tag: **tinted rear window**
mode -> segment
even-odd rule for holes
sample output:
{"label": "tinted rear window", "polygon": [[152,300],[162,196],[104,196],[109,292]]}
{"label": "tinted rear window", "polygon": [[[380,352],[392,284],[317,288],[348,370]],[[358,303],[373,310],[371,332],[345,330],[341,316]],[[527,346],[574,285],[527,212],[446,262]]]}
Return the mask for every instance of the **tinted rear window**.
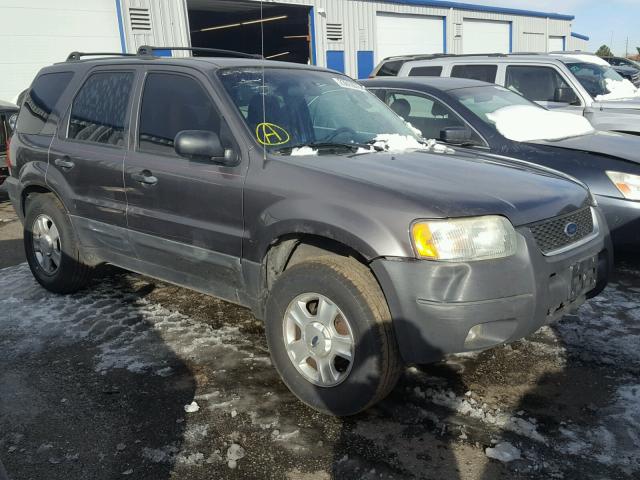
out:
{"label": "tinted rear window", "polygon": [[91,75],[80,89],[73,103],[69,125],[68,138],[89,142],[119,146],[124,144],[124,128],[127,108],[135,74],[131,72],[102,72]]}
{"label": "tinted rear window", "polygon": [[[57,73],[43,74],[36,79],[31,88],[25,95],[18,121],[17,130],[20,133],[31,134],[39,134],[44,133],[43,130],[56,104],[73,76],[73,72],[61,72]],[[53,134],[53,130],[46,133]]]}
{"label": "tinted rear window", "polygon": [[400,69],[405,62],[404,60],[398,60],[392,61],[384,62],[376,74],[377,77],[386,76],[397,76]]}
{"label": "tinted rear window", "polygon": [[457,65],[452,68],[451,77],[471,79],[491,83],[495,83],[497,71],[497,65]]}
{"label": "tinted rear window", "polygon": [[425,66],[421,67],[416,67],[410,70],[409,76],[428,76],[437,77],[441,76],[442,70],[443,68],[440,66]]}

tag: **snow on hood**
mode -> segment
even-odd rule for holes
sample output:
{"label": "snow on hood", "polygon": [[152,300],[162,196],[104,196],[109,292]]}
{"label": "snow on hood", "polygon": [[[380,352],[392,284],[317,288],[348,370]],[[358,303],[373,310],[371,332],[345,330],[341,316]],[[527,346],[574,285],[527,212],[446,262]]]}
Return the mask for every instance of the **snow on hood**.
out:
{"label": "snow on hood", "polygon": [[298,148],[294,148],[291,152],[290,156],[317,156],[318,154],[318,150],[314,149],[311,147],[306,146],[304,147]]}
{"label": "snow on hood", "polygon": [[[401,153],[410,150],[422,150],[431,151],[437,153],[454,153],[454,149],[438,143],[432,138],[425,143],[418,141],[414,136],[405,136],[398,134],[380,134],[375,137],[373,145],[371,147],[371,151],[379,150],[381,149],[387,152],[394,153]],[[364,151],[358,153],[365,153],[367,149],[360,149]]]}
{"label": "snow on hood", "polygon": [[558,56],[564,58],[575,60],[584,63],[590,63],[603,66],[610,67],[611,65],[606,61],[600,57],[596,55],[582,54],[558,54],[552,56]]}
{"label": "snow on hood", "polygon": [[523,105],[511,105],[486,115],[488,119],[495,123],[497,129],[503,136],[513,141],[526,142],[537,140],[556,140],[594,133],[595,130],[586,118],[570,113],[550,111],[535,106]]}
{"label": "snow on hood", "polygon": [[640,89],[635,87],[629,80],[625,79],[618,81],[610,79],[606,79],[606,84],[607,90],[611,93],[595,97],[595,101],[601,101],[616,100],[632,98],[640,98]]}

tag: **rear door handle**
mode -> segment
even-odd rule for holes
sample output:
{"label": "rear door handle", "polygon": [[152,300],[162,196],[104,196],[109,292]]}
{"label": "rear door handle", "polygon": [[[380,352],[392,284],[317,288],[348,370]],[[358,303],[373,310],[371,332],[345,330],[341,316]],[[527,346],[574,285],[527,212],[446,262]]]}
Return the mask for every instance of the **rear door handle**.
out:
{"label": "rear door handle", "polygon": [[132,174],[131,177],[134,181],[138,182],[144,185],[154,185],[158,183],[157,177],[153,176],[151,172],[147,170],[145,170],[140,173]]}
{"label": "rear door handle", "polygon": [[69,170],[75,167],[75,163],[67,159],[61,158],[59,158],[54,161],[55,165],[65,170]]}

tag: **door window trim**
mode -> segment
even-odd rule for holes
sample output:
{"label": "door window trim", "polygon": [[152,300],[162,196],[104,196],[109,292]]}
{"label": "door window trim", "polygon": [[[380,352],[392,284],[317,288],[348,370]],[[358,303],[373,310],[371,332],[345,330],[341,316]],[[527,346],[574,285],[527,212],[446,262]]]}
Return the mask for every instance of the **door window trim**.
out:
{"label": "door window trim", "polygon": [[[75,91],[61,123],[64,125],[64,129],[58,129],[58,141],[101,147],[116,150],[127,151],[129,148],[129,133],[131,126],[131,107],[133,103],[138,81],[139,71],[136,67],[128,68],[121,68],[121,65],[116,68],[112,67],[98,67],[88,71]],[[75,101],[80,92],[92,75],[99,73],[129,73],[133,74],[133,78],[132,87],[130,91],[124,120],[123,131],[123,135],[124,141],[122,146],[108,144],[90,141],[81,140],[74,138],[69,138],[69,132],[71,115]]]}

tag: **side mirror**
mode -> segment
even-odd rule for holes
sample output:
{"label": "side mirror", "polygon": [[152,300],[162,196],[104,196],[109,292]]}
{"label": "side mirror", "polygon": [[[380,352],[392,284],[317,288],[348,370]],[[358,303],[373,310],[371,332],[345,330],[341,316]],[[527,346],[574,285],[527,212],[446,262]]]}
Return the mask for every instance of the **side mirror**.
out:
{"label": "side mirror", "polygon": [[472,140],[472,132],[468,128],[462,127],[448,127],[440,131],[440,139],[446,143],[457,145],[468,143]]}
{"label": "side mirror", "polygon": [[16,112],[9,117],[8,122],[10,128],[12,132],[14,132],[16,128],[18,115]]}
{"label": "side mirror", "polygon": [[566,103],[572,105],[578,102],[578,98],[576,94],[572,88],[563,87],[555,88],[554,97],[554,102],[559,103]]}
{"label": "side mirror", "polygon": [[213,161],[225,164],[233,163],[231,160],[232,152],[225,150],[217,134],[213,132],[201,130],[185,130],[178,133],[174,140],[174,149],[177,154],[181,156],[192,160],[209,161]]}

